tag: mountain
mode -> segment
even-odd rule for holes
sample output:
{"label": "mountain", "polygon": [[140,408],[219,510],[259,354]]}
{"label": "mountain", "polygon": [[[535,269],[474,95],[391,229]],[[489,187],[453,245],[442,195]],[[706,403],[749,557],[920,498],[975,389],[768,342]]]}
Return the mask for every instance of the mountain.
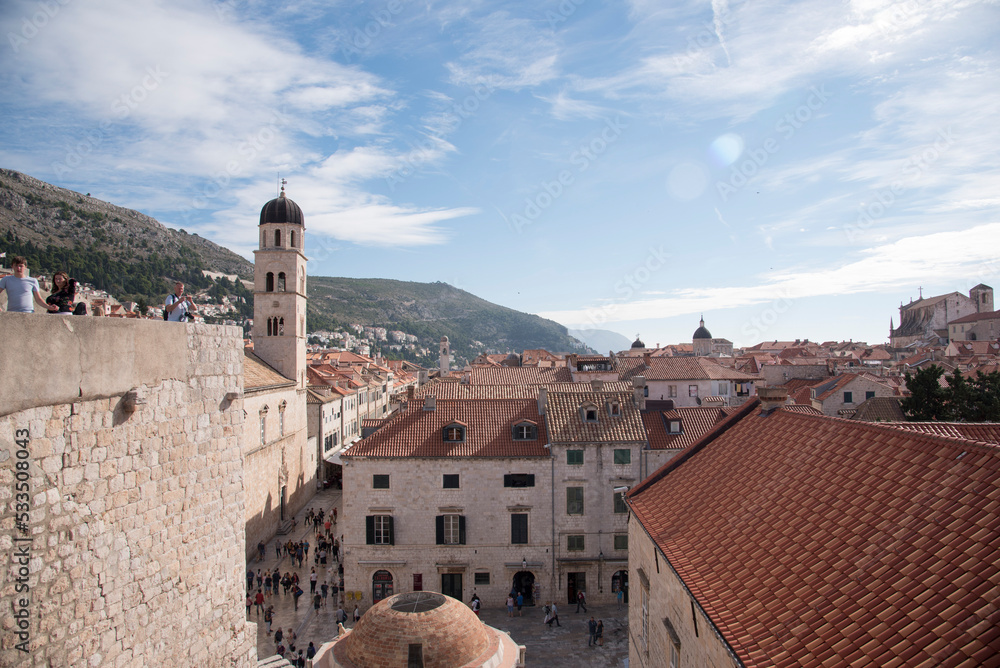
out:
{"label": "mountain", "polygon": [[440,336],[448,336],[456,360],[469,360],[484,352],[499,353],[541,348],[554,352],[566,352],[586,349],[581,343],[567,334],[566,328],[553,321],[494,304],[445,283],[421,283],[382,279],[362,279],[319,277],[309,277],[309,330],[341,329],[352,323],[383,327],[389,330],[399,330],[418,336],[422,345],[430,346],[435,363]]}
{"label": "mountain", "polygon": [[632,342],[624,336],[616,332],[608,330],[593,329],[583,330],[576,330],[570,329],[568,334],[583,342],[590,347],[602,354],[607,354],[608,351],[620,351],[630,349]]}
{"label": "mountain", "polygon": [[[233,294],[243,300],[240,307],[245,315],[252,314],[252,294],[238,281],[234,284],[223,278],[215,282],[201,273],[205,270],[252,279],[253,265],[244,258],[196,234],[170,229],[149,216],[44,182],[12,170],[0,169],[0,252],[26,256],[33,274],[50,274],[62,268],[73,277],[107,291],[120,300],[133,299],[151,304],[159,303],[172,288],[172,280],[184,280],[190,293],[201,292],[209,299]],[[567,333],[566,328],[552,321],[499,306],[443,283],[428,284],[380,279],[309,277],[309,331],[341,329],[352,323],[400,330],[418,336],[421,346],[432,349],[432,358],[421,361],[436,363],[437,346],[441,336],[448,335],[456,361],[469,360],[482,352],[508,352],[541,347],[556,353],[585,349]]]}
{"label": "mountain", "polygon": [[33,273],[51,273],[62,268],[78,280],[92,284],[122,299],[144,297],[153,302],[165,296],[172,288],[169,282],[178,278],[197,290],[209,287],[213,281],[201,275],[204,269],[252,279],[253,265],[244,258],[198,235],[168,228],[149,216],[72,191],[57,187],[12,170],[0,169],[0,251],[27,256]]}

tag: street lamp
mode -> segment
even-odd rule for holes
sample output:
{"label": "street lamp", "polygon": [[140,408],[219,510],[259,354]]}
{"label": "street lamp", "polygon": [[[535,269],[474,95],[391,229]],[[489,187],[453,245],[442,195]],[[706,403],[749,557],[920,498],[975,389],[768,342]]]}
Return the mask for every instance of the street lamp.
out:
{"label": "street lamp", "polygon": [[526,558],[522,558],[522,563],[521,561],[522,569],[522,570],[526,570],[527,569],[527,565]]}

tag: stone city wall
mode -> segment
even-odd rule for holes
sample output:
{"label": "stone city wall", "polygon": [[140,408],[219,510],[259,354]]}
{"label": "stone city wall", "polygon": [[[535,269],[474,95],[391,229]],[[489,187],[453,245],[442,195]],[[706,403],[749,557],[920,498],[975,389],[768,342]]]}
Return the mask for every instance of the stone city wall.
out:
{"label": "stone city wall", "polygon": [[0,317],[4,369],[0,409],[0,666],[252,666],[256,664],[256,626],[244,620],[244,499],[240,445],[244,417],[241,405],[243,346],[240,328],[189,324],[3,313]]}

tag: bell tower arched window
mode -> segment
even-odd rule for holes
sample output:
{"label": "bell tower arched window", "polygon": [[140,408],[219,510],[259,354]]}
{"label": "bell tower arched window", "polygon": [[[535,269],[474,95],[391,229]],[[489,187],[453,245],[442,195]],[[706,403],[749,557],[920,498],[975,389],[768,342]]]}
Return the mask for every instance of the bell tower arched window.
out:
{"label": "bell tower arched window", "polygon": [[272,336],[272,319],[268,317],[266,325],[267,332],[267,336]]}
{"label": "bell tower arched window", "polygon": [[280,336],[284,336],[284,321],[283,317],[278,319],[277,330],[277,335]]}
{"label": "bell tower arched window", "polygon": [[274,276],[273,272],[268,272],[266,275],[266,282],[265,289],[268,293],[274,291]]}
{"label": "bell tower arched window", "polygon": [[276,229],[274,233],[274,246],[276,247],[280,247],[281,245],[281,231]]}
{"label": "bell tower arched window", "polygon": [[290,235],[290,246],[293,248],[297,247],[296,246],[296,239],[295,232],[291,230]]}
{"label": "bell tower arched window", "polygon": [[265,248],[266,246],[266,232],[262,230],[261,233],[261,238],[260,245],[261,243],[261,248]]}
{"label": "bell tower arched window", "polygon": [[277,291],[284,292],[286,289],[286,276],[284,272],[281,272],[278,274]]}

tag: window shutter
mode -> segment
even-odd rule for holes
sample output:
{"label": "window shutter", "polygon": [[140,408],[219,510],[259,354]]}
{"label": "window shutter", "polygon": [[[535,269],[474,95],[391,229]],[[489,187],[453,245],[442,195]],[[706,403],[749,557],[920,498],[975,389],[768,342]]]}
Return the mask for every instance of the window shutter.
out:
{"label": "window shutter", "polygon": [[504,477],[504,486],[507,487],[511,487],[513,486],[512,479],[512,475],[510,474],[505,474]]}
{"label": "window shutter", "polygon": [[394,524],[393,517],[389,515],[388,519],[389,537],[389,544],[394,546]]}
{"label": "window shutter", "polygon": [[464,515],[459,516],[459,544],[466,544],[466,519]]}
{"label": "window shutter", "polygon": [[535,474],[529,474],[528,477],[528,486],[530,487],[534,487],[535,485]]}
{"label": "window shutter", "polygon": [[375,523],[375,516],[366,516],[366,544],[371,545],[375,543],[375,531],[374,527]]}
{"label": "window shutter", "polygon": [[435,517],[436,535],[436,545],[443,545],[445,541],[444,538],[444,515],[440,515]]}

